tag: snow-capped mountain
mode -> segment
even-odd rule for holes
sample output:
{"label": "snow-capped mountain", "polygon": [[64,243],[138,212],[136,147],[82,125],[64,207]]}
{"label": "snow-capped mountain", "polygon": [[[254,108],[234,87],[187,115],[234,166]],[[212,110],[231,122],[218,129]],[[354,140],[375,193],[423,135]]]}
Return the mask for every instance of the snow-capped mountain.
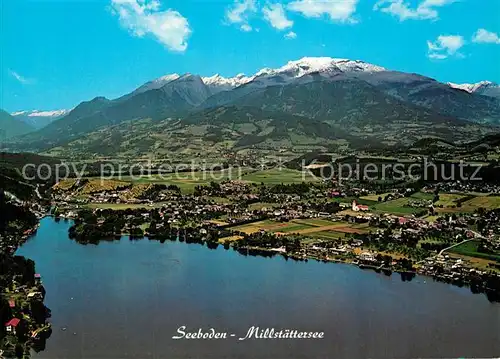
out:
{"label": "snow-capped mountain", "polygon": [[243,74],[239,74],[234,77],[230,78],[225,78],[218,74],[210,77],[202,77],[203,82],[209,87],[213,94],[222,91],[226,91],[230,90],[247,83],[253,80],[254,76],[248,77]]}
{"label": "snow-capped mountain", "polygon": [[[265,68],[258,71],[253,75],[249,76],[240,73],[234,77],[227,78],[218,74],[208,77],[202,77],[203,83],[208,86],[212,94],[224,91],[228,91],[243,85],[250,84],[254,87],[264,87],[273,85],[289,83],[306,75],[317,74],[324,77],[329,77],[344,73],[369,73],[385,71],[385,68],[367,63],[362,61],[324,57],[305,57],[299,60],[290,61],[285,65],[277,69]],[[179,79],[179,74],[170,74],[151,81],[143,85],[130,94],[124,97],[127,97],[151,90],[158,89],[175,80]]]}
{"label": "snow-capped mountain", "polygon": [[364,61],[325,57],[305,57],[299,60],[290,61],[285,65],[277,69],[266,68],[261,70],[254,75],[254,80],[249,84],[253,87],[266,87],[274,85],[284,85],[297,82],[305,83],[317,80],[320,78],[327,79],[332,79],[341,75],[352,76],[356,76],[362,73],[368,74],[385,71],[383,67],[363,62]]}
{"label": "snow-capped mountain", "polygon": [[21,111],[15,112],[11,114],[14,118],[18,119],[29,125],[35,127],[33,128],[39,129],[46,126],[53,121],[59,119],[67,114],[72,110],[60,109],[62,110],[44,111],[37,110],[25,111]]}
{"label": "snow-capped mountain", "polygon": [[489,81],[481,81],[481,82],[470,84],[464,83],[466,84],[457,84],[449,82],[448,85],[453,88],[460,89],[466,91],[470,93],[473,93],[482,88],[487,87],[493,86],[497,85]]}
{"label": "snow-capped mountain", "polygon": [[[472,93],[455,89],[458,85],[449,85],[418,74],[393,71],[361,61],[326,57],[305,57],[276,68],[264,68],[249,76],[242,74],[231,77],[216,75],[207,77],[191,74],[170,74],[146,83],[130,93],[112,101],[101,97],[81,104],[63,118],[38,131],[26,135],[22,140],[32,148],[45,148],[57,146],[108,126],[117,126],[123,122],[146,119],[156,121],[175,119],[188,126],[198,121],[212,122],[217,120],[222,131],[235,120],[246,122],[249,113],[254,113],[255,118],[279,118],[283,121],[292,121],[287,126],[297,126],[297,116],[344,126],[351,126],[354,132],[368,125],[385,126],[402,123],[421,124],[423,131],[417,136],[426,135],[427,126],[439,125],[439,133],[454,133],[454,128],[446,126],[469,126],[468,121],[474,126],[474,122],[482,124],[500,124],[500,102],[491,94],[500,87],[491,83],[483,83],[478,86],[464,86]],[[43,118],[40,111],[28,118]],[[279,128],[278,136],[284,132]],[[359,136],[365,136],[365,132],[360,132]],[[32,141],[38,141],[34,147]]]}
{"label": "snow-capped mountain", "polygon": [[500,99],[500,85],[489,81],[483,81],[473,84],[463,84],[447,83],[450,87],[462,90],[470,93],[474,93],[486,96],[498,98]]}
{"label": "snow-capped mountain", "polygon": [[[243,77],[239,74],[237,78],[229,79],[234,81],[238,85],[248,84],[254,87],[265,87],[273,85],[284,85],[295,81],[308,75],[316,74],[323,77],[328,78],[336,75],[350,73],[371,73],[386,70],[382,67],[361,61],[326,57],[305,57],[299,60],[290,61],[285,65],[277,69],[265,68],[260,70],[252,76],[248,77]],[[244,81],[235,81],[233,80],[242,77]]]}
{"label": "snow-capped mountain", "polygon": [[356,78],[363,74],[367,75],[386,71],[383,67],[371,64],[361,61],[327,57],[305,57],[298,60],[290,61],[285,65],[275,69],[271,68],[264,68],[256,72],[253,76],[247,77],[245,83],[236,87],[233,91],[229,91],[218,93],[211,97],[203,106],[204,108],[220,105],[224,105],[244,96],[256,90],[263,89],[272,86],[284,86],[292,84],[303,85],[311,82],[323,80],[332,81],[339,79],[352,78]]}
{"label": "snow-capped mountain", "polygon": [[150,90],[158,89],[173,81],[178,79],[182,76],[176,73],[173,74],[169,74],[148,82],[138,88],[130,94],[123,96],[127,98]]}
{"label": "snow-capped mountain", "polygon": [[186,74],[176,79],[169,82],[160,89],[167,95],[173,97],[175,96],[180,98],[184,101],[193,106],[197,106],[207,99],[211,94],[210,90],[206,84],[205,84],[200,76],[191,74]]}
{"label": "snow-capped mountain", "polygon": [[71,110],[67,110],[63,109],[62,110],[46,111],[33,110],[31,111],[23,111],[15,112],[10,115],[14,116],[18,116],[23,115],[29,117],[60,117],[68,113]]}
{"label": "snow-capped mountain", "polygon": [[285,65],[277,69],[264,68],[255,74],[255,77],[283,75],[294,78],[298,78],[313,73],[325,73],[366,72],[371,72],[386,71],[383,67],[366,63],[362,61],[325,57],[306,57],[295,61],[290,61]]}

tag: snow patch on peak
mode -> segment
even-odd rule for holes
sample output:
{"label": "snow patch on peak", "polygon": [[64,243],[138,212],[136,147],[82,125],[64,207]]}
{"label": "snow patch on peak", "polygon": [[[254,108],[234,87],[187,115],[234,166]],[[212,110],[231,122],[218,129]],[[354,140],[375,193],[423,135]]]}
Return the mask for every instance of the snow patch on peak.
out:
{"label": "snow patch on peak", "polygon": [[175,73],[174,74],[170,74],[165,76],[163,76],[157,79],[153,80],[154,83],[160,84],[162,85],[175,80],[179,78],[180,76],[179,74]]}
{"label": "snow patch on peak", "polygon": [[481,89],[487,88],[490,87],[498,87],[500,86],[490,81],[482,81],[477,83],[471,84],[460,84],[450,83],[449,81],[448,85],[453,88],[462,90],[466,91],[470,93],[474,93]]}
{"label": "snow patch on peak", "polygon": [[260,70],[253,76],[256,77],[262,76],[269,75],[270,75],[277,72],[277,70],[269,68],[264,68]]}
{"label": "snow patch on peak", "polygon": [[274,72],[278,73],[295,72],[295,77],[299,77],[317,72],[374,72],[385,71],[385,68],[379,66],[366,63],[362,61],[337,58],[323,57],[305,57],[295,61],[291,61]]}
{"label": "snow patch on peak", "polygon": [[64,110],[45,111],[34,111],[31,113],[27,115],[30,117],[61,117],[71,111],[69,110],[68,110],[62,109]]}
{"label": "snow patch on peak", "polygon": [[282,67],[275,69],[265,68],[255,73],[253,81],[248,84],[253,87],[264,87],[276,85],[283,85],[291,83],[299,79],[312,82],[313,78],[305,78],[311,75],[317,74],[325,78],[332,78],[340,74],[363,73],[370,73],[386,71],[383,67],[366,63],[362,61],[327,57],[305,57],[298,60],[290,61]]}
{"label": "snow patch on peak", "polygon": [[66,114],[70,112],[72,110],[61,109],[63,110],[45,111],[34,110],[30,111],[20,111],[12,113],[11,115],[15,117],[17,116],[21,116],[23,115],[29,117],[61,117]]}
{"label": "snow patch on peak", "polygon": [[32,110],[18,111],[11,114],[13,116],[17,119],[29,125],[34,127],[35,129],[39,129],[44,127],[54,121],[68,114],[72,110],[60,109],[62,110],[44,111],[36,110]]}
{"label": "snow patch on peak", "polygon": [[135,95],[152,90],[158,89],[169,83],[178,79],[181,77],[179,74],[175,73],[171,74],[160,77],[154,80],[150,81],[143,85],[138,88],[130,94],[123,97],[127,98],[131,96]]}
{"label": "snow patch on peak", "polygon": [[337,75],[345,73],[370,73],[386,71],[383,67],[366,63],[362,61],[327,57],[305,57],[298,60],[290,61],[282,67],[275,69],[265,68],[261,70],[254,75],[254,80],[250,85],[261,87],[276,85],[283,85],[294,81],[301,78],[306,81],[310,81],[313,79],[306,79],[308,75],[318,74],[323,77],[327,78],[331,78]]}
{"label": "snow patch on peak", "polygon": [[237,87],[252,81],[254,77],[247,77],[241,73],[232,78],[225,78],[219,74],[209,77],[203,77],[202,79],[204,83],[208,86],[213,93],[230,90]]}
{"label": "snow patch on peak", "polygon": [[32,111],[19,111],[11,113],[12,116],[17,116],[27,114],[31,112]]}

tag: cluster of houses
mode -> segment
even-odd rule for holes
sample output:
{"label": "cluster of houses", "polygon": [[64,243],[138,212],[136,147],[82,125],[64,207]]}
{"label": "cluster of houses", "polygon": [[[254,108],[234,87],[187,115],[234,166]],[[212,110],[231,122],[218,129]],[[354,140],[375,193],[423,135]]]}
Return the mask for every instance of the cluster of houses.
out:
{"label": "cluster of houses", "polygon": [[230,181],[226,181],[221,183],[220,186],[220,193],[227,195],[247,194],[251,192],[251,186],[246,182],[238,180],[232,180]]}
{"label": "cluster of houses", "polygon": [[471,192],[500,194],[500,185],[492,183],[487,183],[483,181],[456,181],[452,182],[441,182],[425,188],[423,190],[431,193],[437,190],[450,193],[466,193]]}
{"label": "cluster of houses", "polygon": [[359,240],[354,240],[350,243],[340,242],[330,243],[326,246],[325,243],[312,243],[307,246],[305,250],[307,254],[317,258],[323,258],[327,260],[333,260],[337,256],[341,256],[346,255],[350,253],[354,255],[354,250],[362,246],[363,242]]}
{"label": "cluster of houses", "polygon": [[21,242],[23,242],[37,231],[39,225],[37,224],[35,227],[24,230],[21,235],[15,235],[9,234],[0,236],[0,254],[7,254],[11,255],[15,253]]}
{"label": "cluster of houses", "polygon": [[[26,332],[29,327],[26,314],[22,312],[18,305],[17,301],[21,300],[34,301],[43,301],[43,293],[38,289],[41,284],[41,274],[34,274],[34,282],[35,286],[31,288],[25,285],[20,285],[15,288],[14,292],[15,296],[13,296],[7,301],[12,312],[18,313],[4,324],[5,330],[7,334],[18,335]],[[24,296],[24,298],[20,298]]]}
{"label": "cluster of houses", "polygon": [[[370,207],[353,200],[339,203],[340,207],[349,211],[332,213],[323,213],[315,204],[315,195],[325,200],[325,194],[331,198],[356,198],[374,192],[361,188],[348,188],[323,190],[312,186],[308,194],[273,193],[272,191],[255,191],[255,186],[245,182],[231,180],[211,185],[198,187],[198,194],[188,196],[161,190],[154,202],[162,202],[162,207],[157,210],[164,223],[176,223],[197,220],[205,221],[216,220],[221,223],[236,224],[265,217],[280,221],[287,221],[295,219],[321,217],[333,220],[364,223],[370,222],[371,227],[392,228],[388,239],[387,231],[380,229],[370,232],[374,239],[380,238],[402,244],[409,238],[446,237],[452,243],[463,239],[474,238],[475,234],[467,229],[472,221],[478,221],[474,214],[456,216],[431,222],[412,216],[397,216],[389,214],[378,215],[370,212]],[[489,238],[493,249],[500,247],[500,226],[493,223],[499,223],[499,214],[483,217],[487,222],[487,227],[483,234],[485,238]],[[97,193],[92,197],[92,201],[114,201],[122,196],[117,191]],[[384,195],[383,201],[396,199],[405,196],[410,189],[395,190],[388,195]],[[432,201],[415,199],[410,201],[408,206],[419,208],[432,206]],[[264,203],[269,202],[274,204],[251,210],[250,204],[256,202]],[[219,197],[231,196],[231,201],[216,201],[205,196]],[[455,183],[447,190],[457,189],[464,190],[460,186],[468,184]],[[437,188],[433,186],[424,190],[434,194]],[[349,248],[338,247],[337,252],[349,251]],[[143,216],[148,217],[150,210],[145,210]],[[150,200],[141,200],[152,204]]]}
{"label": "cluster of houses", "polygon": [[416,208],[428,208],[434,205],[432,200],[423,200],[413,199],[409,201],[408,202],[405,206],[407,207]]}
{"label": "cluster of houses", "polygon": [[419,264],[418,272],[421,274],[432,276],[446,280],[451,281],[466,280],[470,275],[479,274],[479,275],[486,274],[486,271],[475,268],[471,268],[470,263],[463,259],[450,257],[449,255],[438,254],[437,256],[429,258]]}

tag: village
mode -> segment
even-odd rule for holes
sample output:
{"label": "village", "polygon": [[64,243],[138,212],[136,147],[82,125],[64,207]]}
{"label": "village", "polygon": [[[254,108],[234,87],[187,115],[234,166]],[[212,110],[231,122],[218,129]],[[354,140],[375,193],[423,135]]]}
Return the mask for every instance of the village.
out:
{"label": "village", "polygon": [[[0,330],[1,346],[6,357],[23,357],[29,354],[31,349],[35,349],[44,346],[44,342],[51,332],[51,326],[47,319],[50,317],[50,311],[44,306],[45,290],[43,286],[41,274],[35,272],[35,266],[33,261],[15,255],[16,250],[37,231],[40,219],[45,215],[46,210],[41,204],[34,202],[25,202],[11,197],[6,202],[4,194],[0,193],[3,199],[0,203],[2,210],[2,215],[8,222],[2,223],[3,229],[0,239],[0,265],[5,269],[0,276],[1,291],[0,296],[0,318],[3,324]],[[9,221],[9,217],[16,220],[13,222]]]}
{"label": "village", "polygon": [[[80,243],[98,243],[103,240],[120,240],[124,235],[135,241],[147,236],[150,240],[175,241],[205,245],[212,250],[221,247],[227,250],[233,249],[242,255],[277,256],[299,261],[313,260],[353,265],[389,276],[397,272],[403,281],[411,281],[417,274],[460,286],[467,286],[475,293],[484,293],[493,301],[500,301],[500,216],[498,188],[492,187],[488,193],[461,192],[463,185],[435,184],[417,188],[413,186],[377,190],[359,183],[302,182],[276,183],[252,182],[236,180],[190,184],[188,189],[180,183],[129,183],[112,180],[101,184],[95,179],[56,184],[50,193],[51,204],[20,200],[11,196],[6,199],[12,210],[19,211],[27,218],[19,236],[19,230],[5,233],[0,238],[0,255],[12,259],[17,248],[36,232],[39,220],[48,214],[58,220],[75,221],[68,234],[70,238]],[[39,345],[50,335],[49,310],[42,305],[45,295],[40,275],[32,270],[31,279],[15,275],[7,279],[2,295],[8,309],[2,330],[5,334],[4,347],[13,352]],[[28,344],[20,348],[19,342]]]}
{"label": "village", "polygon": [[[58,216],[76,220],[72,237],[82,242],[126,235],[136,238],[177,239],[195,243],[206,243],[213,247],[220,245],[237,250],[241,253],[250,252],[267,255],[278,254],[299,260],[314,259],[324,261],[349,263],[389,274],[393,272],[421,274],[459,285],[474,285],[487,291],[491,278],[499,278],[500,212],[496,206],[498,197],[459,195],[454,192],[443,192],[435,185],[418,189],[408,188],[389,190],[378,194],[368,189],[351,186],[342,188],[313,183],[300,183],[269,185],[228,180],[195,186],[191,193],[185,193],[175,185],[164,186],[151,184],[142,188],[142,196],[131,198],[130,191],[139,192],[131,186],[95,192],[75,201],[73,196],[78,193],[54,192],[54,207],[58,208]],[[489,208],[471,208],[474,201],[494,204]]]}
{"label": "village", "polygon": [[[389,276],[398,273],[403,281],[411,281],[417,274],[459,286],[468,286],[473,293],[485,293],[490,301],[500,301],[500,188],[489,186],[486,193],[460,183],[439,183],[378,188],[358,182],[348,182],[342,185],[333,181],[303,181],[296,178],[292,181],[268,182],[266,176],[256,176],[254,181],[228,179],[217,182],[134,183],[114,180],[85,179],[58,182],[48,193],[50,202],[22,201],[12,196],[5,197],[13,218],[25,218],[22,227],[4,233],[0,238],[0,255],[12,261],[18,247],[37,231],[39,219],[52,215],[56,221],[73,221],[67,236],[81,244],[120,239],[127,235],[131,240],[181,241],[190,244],[202,244],[213,250],[220,247],[248,256],[279,256],[288,260],[305,261],[312,260],[353,265]],[[45,293],[41,277],[27,261],[23,266],[28,266],[30,277],[15,275],[3,278],[5,285],[2,294],[7,315],[3,320],[4,346],[10,353],[28,350],[44,342],[51,332],[50,312],[43,304]]]}

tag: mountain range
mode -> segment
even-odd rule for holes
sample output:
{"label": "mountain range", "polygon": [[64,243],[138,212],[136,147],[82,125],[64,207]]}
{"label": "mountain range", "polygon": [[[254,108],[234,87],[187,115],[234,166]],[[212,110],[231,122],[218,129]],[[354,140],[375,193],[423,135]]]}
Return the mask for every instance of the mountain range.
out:
{"label": "mountain range", "polygon": [[68,114],[71,110],[66,110],[43,111],[38,110],[22,111],[15,112],[11,114],[14,118],[20,120],[36,129],[40,129],[46,126],[52,122]]}
{"label": "mountain range", "polygon": [[[114,100],[99,97],[81,104],[36,131],[17,137],[8,144],[9,148],[37,151],[46,151],[52,148],[75,148],[75,143],[89,145],[92,153],[99,153],[98,143],[90,144],[97,139],[109,142],[123,140],[123,136],[133,138],[145,138],[146,131],[162,140],[150,142],[148,151],[188,141],[197,133],[197,138],[209,144],[225,143],[238,148],[274,143],[280,146],[327,145],[328,141],[344,140],[352,144],[379,142],[387,145],[412,141],[428,136],[457,141],[500,131],[500,105],[499,86],[490,82],[473,85],[446,84],[421,75],[392,71],[362,61],[321,57],[291,61],[277,69],[264,68],[251,76],[240,74],[232,78],[225,78],[219,75],[204,77],[193,74],[171,74],[146,83],[132,92]],[[149,126],[136,125],[130,134],[132,124],[140,124],[149,121]],[[110,148],[121,148],[121,143],[115,143]],[[111,140],[112,133],[121,135]]]}
{"label": "mountain range", "polygon": [[3,141],[18,136],[36,131],[46,126],[52,122],[64,116],[70,112],[69,110],[43,111],[34,110],[32,111],[20,111],[10,114],[0,109],[0,139]]}
{"label": "mountain range", "polygon": [[13,137],[18,136],[34,131],[35,129],[34,127],[22,121],[17,120],[14,116],[0,109],[0,144],[4,141]]}

